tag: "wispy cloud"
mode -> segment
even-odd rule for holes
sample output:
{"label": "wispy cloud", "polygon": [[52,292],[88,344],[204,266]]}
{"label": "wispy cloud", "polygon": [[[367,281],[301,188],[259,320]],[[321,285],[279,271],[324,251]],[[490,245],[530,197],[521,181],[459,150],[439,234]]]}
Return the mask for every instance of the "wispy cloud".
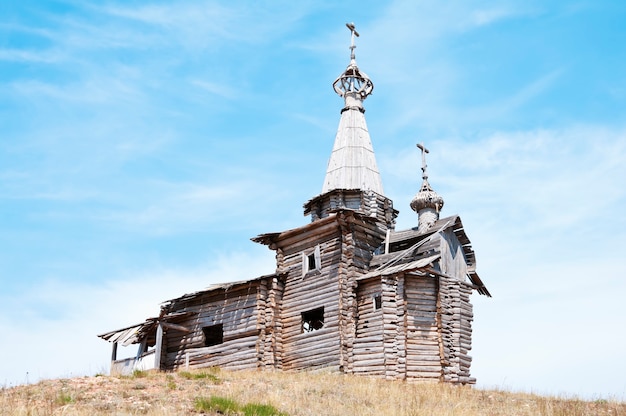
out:
{"label": "wispy cloud", "polygon": [[214,228],[224,223],[229,217],[241,214],[245,211],[244,206],[251,202],[247,197],[254,188],[252,183],[224,182],[211,186],[201,184],[185,183],[149,182],[141,183],[143,190],[138,189],[134,199],[123,199],[125,205],[114,210],[106,210],[92,213],[93,218],[113,225],[117,228],[140,230],[146,233],[159,235],[173,233],[183,233],[192,230],[198,231],[210,226]]}
{"label": "wispy cloud", "polygon": [[511,5],[506,8],[502,6],[495,8],[479,8],[474,10],[469,14],[468,19],[469,23],[468,26],[481,26],[493,24],[505,20],[526,15],[529,13],[527,10],[519,9],[519,3],[515,8]]}
{"label": "wispy cloud", "polygon": [[[450,202],[454,203],[458,210],[475,215],[482,210],[486,217],[516,218],[525,222],[532,218],[533,227],[546,229],[557,228],[562,232],[574,224],[583,223],[597,212],[604,212],[626,198],[626,191],[615,182],[617,177],[626,177],[626,132],[622,128],[608,129],[604,126],[575,125],[562,129],[544,129],[527,131],[497,132],[472,139],[448,137],[444,140],[431,141],[432,153],[429,157],[431,184],[447,193]],[[412,149],[406,152],[403,159],[380,160],[385,172],[402,181],[406,190],[406,178],[413,178],[416,184],[413,189],[417,192],[419,173],[418,151]],[[596,198],[593,204],[581,203],[581,198]]]}
{"label": "wispy cloud", "polygon": [[[0,316],[0,330],[7,338],[23,340],[25,356],[38,358],[42,339],[51,340],[51,354],[63,359],[35,363],[42,375],[66,374],[97,360],[92,371],[105,371],[110,347],[93,335],[149,317],[159,301],[206,286],[213,277],[221,281],[253,278],[261,268],[273,269],[273,256],[264,246],[247,250],[251,234],[303,226],[301,204],[318,192],[336,129],[341,103],[328,86],[347,63],[349,38],[342,15],[353,14],[360,32],[356,59],[377,85],[374,95],[366,102],[368,124],[387,193],[401,211],[398,229],[415,226],[417,217],[407,206],[420,184],[420,159],[414,142],[426,141],[431,184],[446,200],[443,214],[460,213],[477,252],[479,272],[495,298],[476,299],[475,374],[488,384],[500,377],[516,378],[515,385],[544,387],[541,379],[570,382],[557,374],[592,349],[593,336],[580,341],[576,322],[607,332],[621,321],[619,294],[623,293],[624,193],[626,131],[623,124],[619,50],[620,31],[606,32],[616,39],[604,53],[589,35],[578,43],[581,21],[595,34],[604,15],[598,6],[570,9],[570,4],[465,2],[405,1],[367,5],[337,2],[275,2],[247,3],[192,1],[94,4],[80,0],[34,8],[17,3],[0,27],[5,42],[0,50],[0,125],[0,193],[3,223],[0,258],[2,276],[21,276],[5,282],[0,301],[11,313]],[[573,368],[586,369],[582,378],[610,379],[601,372],[624,373],[604,356],[591,358]],[[247,255],[219,258],[220,249],[246,247]],[[24,360],[15,360],[7,373],[23,380]],[[558,336],[570,347],[571,354],[564,354]],[[500,348],[504,339],[516,341],[514,347]],[[585,18],[590,9],[599,20]]]}
{"label": "wispy cloud", "polygon": [[[105,283],[91,284],[58,280],[44,281],[18,297],[1,293],[0,300],[4,310],[14,312],[0,315],[0,331],[9,339],[19,340],[20,355],[30,360],[9,360],[4,364],[0,378],[0,385],[22,383],[48,377],[89,375],[108,372],[111,345],[98,338],[97,334],[141,322],[148,317],[158,315],[160,302],[202,289],[212,284],[227,281],[247,280],[273,271],[273,257],[264,251],[260,256],[238,253],[207,259],[206,264],[180,269],[171,268],[137,271],[128,269],[127,274],[112,276]],[[3,355],[10,353],[15,344],[2,343],[0,351]],[[46,346],[46,354],[41,354],[42,341]],[[137,351],[121,351],[133,355]]]}
{"label": "wispy cloud", "polygon": [[43,52],[30,51],[22,49],[0,49],[0,61],[26,62],[45,63],[52,63],[58,61],[58,55],[50,52]]}
{"label": "wispy cloud", "polygon": [[214,94],[227,99],[235,99],[238,95],[236,89],[231,86],[202,80],[191,80],[191,84],[196,86],[212,94]]}
{"label": "wispy cloud", "polygon": [[[475,331],[473,355],[476,375],[482,387],[512,388],[522,386],[553,394],[576,391],[599,394],[610,391],[623,396],[624,383],[610,371],[611,359],[602,357],[581,377],[571,369],[571,364],[595,346],[596,340],[580,335],[580,327],[589,327],[600,333],[612,333],[612,323],[599,318],[606,315],[621,316],[619,297],[626,289],[622,277],[626,271],[621,248],[626,240],[626,223],[621,212],[626,203],[626,192],[619,179],[626,177],[626,130],[622,127],[609,128],[600,125],[571,125],[566,128],[523,131],[502,131],[472,138],[431,141],[428,159],[431,184],[446,200],[442,215],[460,214],[477,253],[479,273],[495,298],[475,298]],[[402,179],[413,173],[412,193],[417,192],[419,157],[416,150],[411,149],[415,156],[399,160],[382,160],[382,171],[395,171],[402,185],[395,184],[393,188],[409,189],[408,182]],[[417,219],[407,208],[412,192],[393,196],[397,207],[404,207],[402,227],[415,226]]]}

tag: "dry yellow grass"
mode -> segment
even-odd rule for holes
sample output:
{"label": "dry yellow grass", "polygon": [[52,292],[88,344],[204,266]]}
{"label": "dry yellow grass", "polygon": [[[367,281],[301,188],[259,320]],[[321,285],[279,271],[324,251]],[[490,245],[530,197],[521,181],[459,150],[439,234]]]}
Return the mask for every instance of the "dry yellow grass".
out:
{"label": "dry yellow grass", "polygon": [[601,400],[591,402],[573,399],[550,398],[527,394],[518,394],[438,384],[407,383],[327,373],[235,372],[206,370],[183,373],[138,373],[131,377],[109,377],[105,376],[43,381],[32,385],[0,389],[0,415],[133,415],[138,414],[159,415],[199,414],[194,405],[196,399],[217,396],[232,399],[241,404],[251,403],[271,405],[288,415],[541,415],[626,415],[626,403]]}

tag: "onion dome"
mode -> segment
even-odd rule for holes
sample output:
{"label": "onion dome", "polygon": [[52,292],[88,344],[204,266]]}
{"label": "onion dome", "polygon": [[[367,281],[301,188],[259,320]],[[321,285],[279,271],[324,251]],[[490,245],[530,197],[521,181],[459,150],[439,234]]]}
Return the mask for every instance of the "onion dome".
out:
{"label": "onion dome", "polygon": [[422,150],[422,175],[423,181],[419,192],[415,195],[410,204],[411,209],[415,211],[418,215],[418,231],[425,231],[431,227],[439,218],[439,214],[444,204],[443,198],[433,190],[428,181],[427,167],[425,159],[425,154],[430,152],[421,143],[416,146]]}
{"label": "onion dome", "polygon": [[436,192],[432,188],[427,180],[428,179],[424,179],[421,187],[418,193],[414,197],[411,202],[410,205],[413,210],[418,213],[423,209],[427,208],[431,208],[438,212],[440,211],[444,204],[443,198]]}

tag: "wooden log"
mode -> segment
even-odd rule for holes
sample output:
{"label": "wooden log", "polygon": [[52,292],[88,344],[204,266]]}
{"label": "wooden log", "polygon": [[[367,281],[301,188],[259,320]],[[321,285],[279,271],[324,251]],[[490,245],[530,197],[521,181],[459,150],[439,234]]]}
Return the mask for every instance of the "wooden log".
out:
{"label": "wooden log", "polygon": [[155,350],[155,355],[154,368],[158,370],[161,368],[161,358],[163,351],[163,327],[160,322],[157,327],[156,337]]}

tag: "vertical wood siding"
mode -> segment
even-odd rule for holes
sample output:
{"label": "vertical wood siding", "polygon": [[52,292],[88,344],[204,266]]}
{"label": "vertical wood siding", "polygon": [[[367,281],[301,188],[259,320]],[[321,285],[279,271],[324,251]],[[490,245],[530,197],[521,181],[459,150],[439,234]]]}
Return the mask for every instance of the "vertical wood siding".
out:
{"label": "vertical wood siding", "polygon": [[461,245],[457,237],[451,229],[449,229],[442,233],[441,234],[441,270],[444,274],[456,277],[461,281],[465,281],[468,270],[467,269],[467,261]]}

